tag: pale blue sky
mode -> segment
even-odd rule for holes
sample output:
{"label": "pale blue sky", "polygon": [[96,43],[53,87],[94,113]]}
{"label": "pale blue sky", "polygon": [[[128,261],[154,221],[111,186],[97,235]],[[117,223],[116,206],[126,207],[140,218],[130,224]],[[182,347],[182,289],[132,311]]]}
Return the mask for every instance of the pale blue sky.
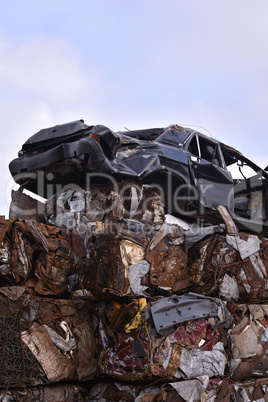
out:
{"label": "pale blue sky", "polygon": [[238,149],[264,167],[268,164],[267,148],[268,60],[268,2],[264,0],[125,0],[12,0],[8,2],[0,0],[0,119],[2,143],[0,165],[2,175],[1,184],[0,214],[7,213],[11,186],[8,164],[16,155],[24,141],[41,128],[83,118],[87,124],[104,124],[115,130],[165,126],[173,123],[202,126],[208,130],[212,136]]}

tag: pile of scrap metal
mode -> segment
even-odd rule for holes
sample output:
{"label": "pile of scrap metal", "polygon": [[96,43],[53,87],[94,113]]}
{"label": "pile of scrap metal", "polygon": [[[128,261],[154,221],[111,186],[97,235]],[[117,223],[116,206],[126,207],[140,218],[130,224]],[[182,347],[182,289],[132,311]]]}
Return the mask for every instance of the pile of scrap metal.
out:
{"label": "pile of scrap metal", "polygon": [[[3,400],[44,400],[52,395],[59,400],[138,401],[152,400],[181,401],[254,400],[264,398],[266,394],[268,361],[266,352],[268,339],[268,293],[266,239],[253,235],[240,233],[224,206],[218,208],[224,223],[220,225],[196,228],[173,216],[165,215],[157,193],[152,193],[141,220],[129,215],[117,194],[113,194],[117,207],[110,210],[105,205],[111,198],[107,188],[91,193],[83,191],[67,191],[46,201],[42,219],[0,219],[0,301],[1,339],[0,382],[3,388],[0,395]],[[14,199],[24,198],[24,193],[15,195]]]}
{"label": "pile of scrap metal", "polygon": [[[194,223],[166,213],[162,198],[157,187],[128,179],[116,183],[94,184],[89,188],[70,187],[51,195],[43,205],[20,190],[13,192],[9,219],[0,218],[0,401],[33,401],[48,400],[71,401],[122,401],[133,402],[160,401],[268,401],[268,240],[261,234],[240,231],[225,206],[217,206],[217,213],[220,218],[215,224]],[[94,144],[95,138],[92,133],[83,143]],[[110,136],[106,133],[101,142],[108,144]],[[36,153],[30,154],[35,161],[40,150],[37,146]],[[174,135],[166,131],[163,135]]]}

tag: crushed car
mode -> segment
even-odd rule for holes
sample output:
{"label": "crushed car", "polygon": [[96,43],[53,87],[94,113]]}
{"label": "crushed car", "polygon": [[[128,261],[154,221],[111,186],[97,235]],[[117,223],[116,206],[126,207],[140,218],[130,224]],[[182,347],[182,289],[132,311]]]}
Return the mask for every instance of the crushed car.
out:
{"label": "crushed car", "polygon": [[152,186],[160,190],[167,212],[176,215],[184,215],[191,218],[205,217],[212,220],[221,218],[216,211],[218,204],[227,207],[238,226],[246,230],[262,232],[268,229],[267,220],[268,216],[267,197],[268,173],[233,148],[192,129],[174,125],[168,127],[116,132],[102,125],[88,126],[81,120],[68,123],[40,130],[24,143],[18,157],[10,163],[9,168],[15,182],[32,192],[46,198],[67,188],[88,188],[93,184],[101,185],[109,183],[115,184],[125,180]]}

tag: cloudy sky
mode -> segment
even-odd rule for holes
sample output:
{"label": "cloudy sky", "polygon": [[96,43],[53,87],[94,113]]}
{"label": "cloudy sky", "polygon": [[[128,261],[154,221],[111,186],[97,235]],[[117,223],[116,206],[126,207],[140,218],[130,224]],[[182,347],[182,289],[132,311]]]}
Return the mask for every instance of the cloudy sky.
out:
{"label": "cloudy sky", "polygon": [[115,130],[166,126],[173,123],[203,127],[202,131],[238,149],[263,167],[268,164],[267,145],[268,116],[267,112],[268,100],[268,0],[52,0],[0,0],[0,102],[1,156],[0,160],[1,182],[0,214],[8,214],[9,195],[13,184],[7,167],[27,138],[42,128],[83,118],[87,124],[104,124]]}

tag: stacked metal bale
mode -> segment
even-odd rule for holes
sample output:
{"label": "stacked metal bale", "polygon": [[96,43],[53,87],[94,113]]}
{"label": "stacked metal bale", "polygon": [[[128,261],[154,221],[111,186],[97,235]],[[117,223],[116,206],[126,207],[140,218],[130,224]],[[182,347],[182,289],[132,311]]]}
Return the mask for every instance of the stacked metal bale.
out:
{"label": "stacked metal bale", "polygon": [[13,195],[10,219],[0,221],[0,351],[0,401],[35,401],[52,399],[62,401],[174,401],[267,400],[267,371],[268,313],[267,240],[257,236],[239,232],[225,209],[219,208],[224,224],[215,226],[202,226],[190,225],[175,217],[165,215],[158,194],[149,187],[142,187],[143,195],[133,207],[133,184],[122,183],[132,194],[129,200],[121,198],[120,191],[108,186],[93,188],[89,191],[68,190],[49,199],[42,213],[25,208],[31,201],[22,193]]}

